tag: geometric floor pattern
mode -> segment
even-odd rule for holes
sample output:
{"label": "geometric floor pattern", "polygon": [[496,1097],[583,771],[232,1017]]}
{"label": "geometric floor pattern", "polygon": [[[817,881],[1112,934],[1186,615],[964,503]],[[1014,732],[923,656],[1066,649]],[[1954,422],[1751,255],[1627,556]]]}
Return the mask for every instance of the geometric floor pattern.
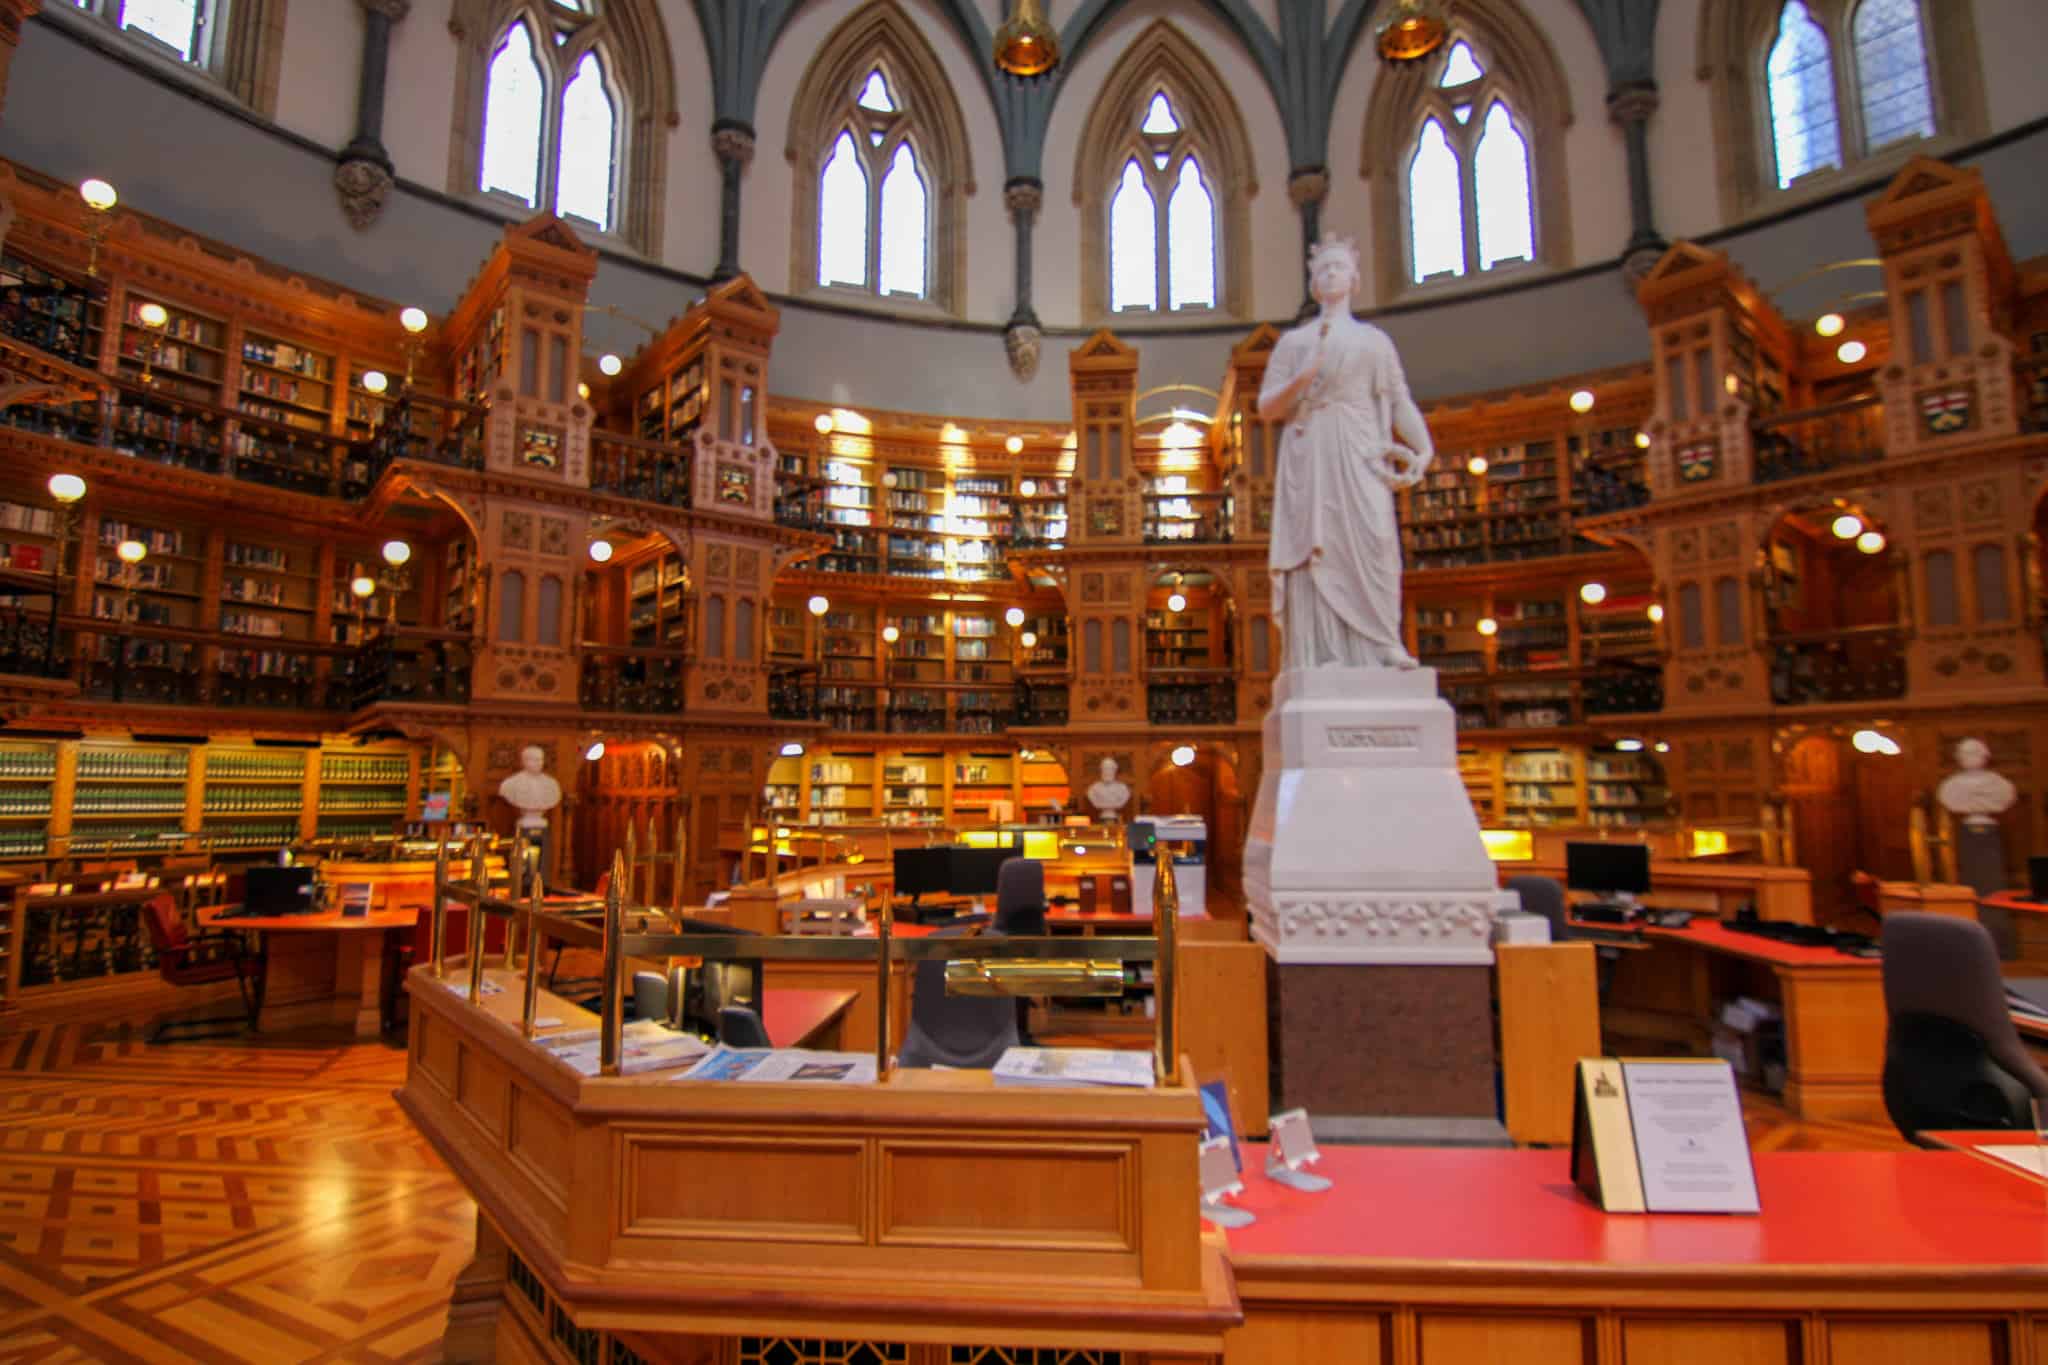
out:
{"label": "geometric floor pattern", "polygon": [[61,1025],[0,1033],[0,1362],[405,1362],[438,1360],[450,1290],[473,1250],[475,1206],[390,1098],[403,1079],[406,1054],[394,1046],[343,1039],[228,1039],[149,1046],[140,1027]]}

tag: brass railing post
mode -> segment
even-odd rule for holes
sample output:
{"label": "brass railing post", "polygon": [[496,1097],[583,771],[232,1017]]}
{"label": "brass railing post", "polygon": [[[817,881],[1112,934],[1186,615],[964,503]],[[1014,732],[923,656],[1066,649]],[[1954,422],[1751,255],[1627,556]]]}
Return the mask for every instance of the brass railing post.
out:
{"label": "brass railing post", "polygon": [[430,953],[430,971],[437,978],[444,978],[446,893],[448,888],[448,843],[445,835],[437,841],[434,877],[433,903],[431,909]]}
{"label": "brass railing post", "polygon": [[877,1033],[877,1081],[886,1080],[890,1071],[891,1041],[891,954],[893,938],[893,918],[889,905],[884,901],[877,929],[879,951],[877,991],[878,1010]]}
{"label": "brass railing post", "polygon": [[1178,1084],[1178,1034],[1175,1010],[1174,973],[1178,935],[1179,900],[1172,843],[1158,840],[1155,845],[1156,872],[1152,908],[1158,945],[1154,989],[1156,1054],[1155,1063],[1158,1081],[1165,1085]]}
{"label": "brass railing post", "polygon": [[603,926],[600,1035],[600,1075],[619,1076],[622,1047],[623,1003],[621,988],[624,890],[628,869],[621,855],[615,852],[605,903]]}
{"label": "brass railing post", "polygon": [[679,811],[676,819],[673,850],[674,872],[672,883],[672,910],[679,919],[685,903],[685,850],[687,846],[687,808]]}
{"label": "brass railing post", "polygon": [[472,1004],[480,1006],[484,967],[484,949],[487,939],[483,902],[489,897],[489,875],[487,862],[489,842],[488,835],[479,833],[472,843],[471,882],[476,895],[476,902],[470,907],[467,964],[469,971],[469,996]]}
{"label": "brass railing post", "polygon": [[526,958],[523,985],[521,1024],[523,1036],[530,1039],[534,1033],[537,1003],[540,940],[539,936],[540,918],[543,907],[543,883],[539,863],[539,848],[533,848],[534,874],[530,886],[525,925],[524,944]]}
{"label": "brass railing post", "polygon": [[[523,899],[527,869],[527,851],[529,846],[525,830],[516,830],[508,862],[508,876],[507,899],[516,903]],[[504,944],[502,965],[508,969],[516,966],[515,933],[517,922],[516,917],[508,922]]]}

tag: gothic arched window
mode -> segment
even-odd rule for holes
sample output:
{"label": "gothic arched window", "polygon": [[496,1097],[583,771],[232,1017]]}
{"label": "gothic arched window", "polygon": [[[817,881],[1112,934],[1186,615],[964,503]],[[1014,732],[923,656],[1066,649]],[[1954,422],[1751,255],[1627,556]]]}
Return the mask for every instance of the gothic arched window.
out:
{"label": "gothic arched window", "polygon": [[1468,40],[1459,37],[1440,61],[1440,71],[1425,97],[1407,175],[1409,278],[1414,284],[1464,276],[1505,266],[1526,265],[1536,260],[1536,227],[1529,142],[1505,92],[1492,80]]}
{"label": "gothic arched window", "polygon": [[792,271],[795,287],[860,291],[883,298],[928,301],[957,310],[964,288],[964,197],[973,190],[967,140],[960,109],[941,65],[914,21],[889,0],[860,7],[828,38],[803,75],[793,105],[786,153],[796,172]]}
{"label": "gothic arched window", "polygon": [[129,0],[57,0],[44,9],[51,17],[67,14],[110,27],[144,51],[216,77],[241,101],[266,114],[274,112],[280,71],[283,30],[282,0]]}
{"label": "gothic arched window", "polygon": [[1247,271],[1232,265],[1245,257],[1247,201],[1255,189],[1243,121],[1215,69],[1179,32],[1161,20],[1139,37],[1111,73],[1088,116],[1076,165],[1075,199],[1082,205],[1083,309],[1092,319],[1111,314],[1197,310],[1244,311]]}
{"label": "gothic arched window", "polygon": [[1547,37],[1513,0],[1472,0],[1458,9],[1458,29],[1439,54],[1381,74],[1369,97],[1361,172],[1369,178],[1374,205],[1378,302],[1390,301],[1417,287],[1473,279],[1497,270],[1571,265],[1569,197],[1563,131],[1572,121],[1568,82]]}
{"label": "gothic arched window", "polygon": [[1703,0],[1699,30],[1700,68],[1711,79],[1724,203],[1732,215],[1759,207],[1776,194],[1823,172],[1889,174],[1913,152],[1939,154],[1988,128],[1972,0]]}
{"label": "gothic arched window", "polygon": [[669,126],[675,80],[655,0],[456,0],[451,28],[465,40],[458,63],[458,126],[451,157],[451,187],[463,194],[479,194],[521,212],[552,212],[595,232],[615,234],[646,250],[658,245],[663,164],[659,134]]}

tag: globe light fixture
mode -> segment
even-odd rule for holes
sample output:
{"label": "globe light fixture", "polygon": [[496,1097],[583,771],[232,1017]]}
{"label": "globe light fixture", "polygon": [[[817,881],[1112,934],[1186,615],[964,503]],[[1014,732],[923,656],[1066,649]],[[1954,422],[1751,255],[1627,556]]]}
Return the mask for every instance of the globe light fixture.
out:
{"label": "globe light fixture", "polygon": [[80,197],[89,209],[102,214],[109,212],[118,204],[118,194],[110,183],[102,179],[88,178],[79,184]]}
{"label": "globe light fixture", "polygon": [[1196,756],[1196,749],[1190,745],[1179,745],[1171,751],[1171,762],[1178,767],[1186,767],[1192,764]]}
{"label": "globe light fixture", "polygon": [[1476,477],[1484,476],[1490,467],[1487,459],[1480,455],[1474,455],[1468,460],[1467,467],[1468,473]]}
{"label": "globe light fixture", "polygon": [[1845,329],[1846,322],[1842,314],[1831,312],[1821,316],[1815,323],[1816,332],[1823,338],[1832,338],[1838,335]]}
{"label": "globe light fixture", "polygon": [[1440,0],[1395,0],[1387,19],[1376,32],[1376,48],[1382,59],[1391,63],[1411,62],[1426,57],[1441,47],[1449,33]]}
{"label": "globe light fixture", "polygon": [[1852,737],[1852,746],[1860,753],[1887,756],[1898,756],[1902,751],[1896,740],[1876,729],[1865,728],[1857,730]]}
{"label": "globe light fixture", "polygon": [[360,385],[364,390],[374,395],[382,395],[388,390],[389,384],[388,378],[383,372],[376,370],[368,370],[361,376]]}
{"label": "globe light fixture", "polygon": [[1647,450],[1651,444],[1651,438],[1647,433],[1638,431],[1634,438],[1634,442],[1637,448]]}
{"label": "globe light fixture", "polygon": [[110,183],[97,178],[84,180],[79,187],[80,197],[92,214],[86,225],[89,250],[88,277],[97,277],[97,256],[110,222],[108,216],[118,201],[118,196]]}
{"label": "globe light fixture", "polygon": [[812,595],[807,602],[807,610],[815,617],[822,617],[830,608],[829,599],[823,595]]}
{"label": "globe light fixture", "polygon": [[373,579],[365,575],[359,575],[354,576],[350,584],[350,591],[357,599],[367,599],[375,594],[377,585]]}
{"label": "globe light fixture", "polygon": [[78,475],[67,473],[59,473],[51,476],[47,483],[47,488],[52,498],[61,504],[70,505],[82,499],[87,490],[86,481]]}
{"label": "globe light fixture", "polygon": [[1476,624],[1476,629],[1481,636],[1490,637],[1496,635],[1499,627],[1496,619],[1489,616],[1479,618]]}
{"label": "globe light fixture", "polygon": [[1665,607],[1660,603],[1651,603],[1647,609],[1648,619],[1653,623],[1662,623],[1665,618]]}
{"label": "globe light fixture", "polygon": [[614,554],[614,548],[608,540],[600,538],[592,541],[588,549],[589,556],[592,561],[599,564],[609,563]]}
{"label": "globe light fixture", "polygon": [[1037,492],[1037,486],[1034,480],[1026,479],[1019,484],[1020,494],[1027,498],[1034,497]]}
{"label": "globe light fixture", "polygon": [[1669,754],[1671,747],[1669,742],[1660,740],[1653,745],[1654,752],[1661,754]]}
{"label": "globe light fixture", "polygon": [[589,385],[585,382],[579,381],[577,387],[577,391],[579,398],[585,401],[589,400],[591,396],[591,391]]}
{"label": "globe light fixture", "polygon": [[1022,437],[1014,434],[1006,438],[1004,445],[1007,453],[1014,456],[1022,452],[1024,444]]}
{"label": "globe light fixture", "polygon": [[1023,631],[1019,637],[1021,646],[1027,650],[1034,649],[1039,639],[1034,631]]}
{"label": "globe light fixture", "polygon": [[1570,397],[1569,404],[1572,411],[1581,415],[1589,413],[1595,406],[1596,398],[1592,390],[1582,389],[1574,392]]}
{"label": "globe light fixture", "polygon": [[1842,364],[1853,365],[1862,362],[1868,354],[1866,344],[1858,340],[1851,340],[1843,343],[1837,350],[1837,358]]}
{"label": "globe light fixture", "polygon": [[1025,619],[1025,614],[1022,608],[1017,606],[1012,606],[1004,612],[1004,622],[1013,629],[1021,626]]}
{"label": "globe light fixture", "polygon": [[1832,534],[1838,539],[1847,541],[1857,539],[1865,528],[1862,519],[1853,512],[1843,512],[1834,519],[1831,526]]}
{"label": "globe light fixture", "polygon": [[394,568],[405,565],[412,556],[412,547],[406,542],[400,539],[392,539],[382,545],[380,553],[385,562]]}
{"label": "globe light fixture", "polygon": [[1058,35],[1047,19],[1040,0],[1013,0],[1009,17],[996,32],[993,43],[993,61],[998,70],[1010,75],[1025,78],[1040,76],[1052,70],[1061,59]]}
{"label": "globe light fixture", "polygon": [[1638,738],[1624,738],[1616,741],[1614,748],[1620,752],[1640,752],[1645,747],[1643,741]]}
{"label": "globe light fixture", "polygon": [[606,752],[606,746],[604,741],[599,739],[592,742],[585,750],[584,756],[587,761],[597,761],[602,759]]}
{"label": "globe light fixture", "polygon": [[614,353],[607,352],[601,355],[598,360],[598,368],[605,376],[614,377],[620,374],[623,368],[623,363],[620,357]]}
{"label": "globe light fixture", "polygon": [[[806,752],[804,744],[798,741],[790,741],[784,743],[779,750],[779,755],[783,757],[800,757]],[[778,832],[786,838],[786,831]]]}
{"label": "globe light fixture", "polygon": [[834,428],[834,420],[830,412],[821,412],[815,418],[813,424],[815,430],[822,435],[830,434]]}
{"label": "globe light fixture", "polygon": [[400,318],[401,325],[406,332],[416,336],[424,332],[429,324],[429,318],[425,310],[415,307],[408,307],[401,311]]}
{"label": "globe light fixture", "polygon": [[1882,532],[1874,529],[1867,529],[1858,536],[1855,543],[1858,550],[1867,555],[1875,555],[1884,551],[1888,542]]}
{"label": "globe light fixture", "polygon": [[1579,598],[1588,605],[1598,605],[1605,601],[1609,591],[1603,583],[1596,581],[1584,583],[1579,589]]}
{"label": "globe light fixture", "polygon": [[116,552],[119,559],[123,562],[130,565],[138,564],[146,558],[148,551],[147,547],[143,542],[133,539],[125,539],[118,544]]}
{"label": "globe light fixture", "polygon": [[1185,610],[1187,606],[1187,600],[1184,594],[1176,591],[1169,595],[1166,604],[1170,612],[1179,613]]}
{"label": "globe light fixture", "polygon": [[900,638],[901,632],[897,626],[891,624],[885,626],[881,633],[883,641],[888,644],[895,644]]}
{"label": "globe light fixture", "polygon": [[164,306],[155,302],[145,302],[137,309],[137,320],[144,326],[153,330],[160,330],[168,325],[168,312]]}

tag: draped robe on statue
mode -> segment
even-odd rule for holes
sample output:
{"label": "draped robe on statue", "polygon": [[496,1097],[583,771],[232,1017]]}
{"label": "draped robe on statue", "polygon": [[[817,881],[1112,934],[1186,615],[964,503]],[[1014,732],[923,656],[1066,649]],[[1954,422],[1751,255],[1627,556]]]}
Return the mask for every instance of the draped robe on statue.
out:
{"label": "draped robe on statue", "polygon": [[[1410,663],[1403,641],[1400,589],[1401,549],[1388,456],[1399,447],[1393,430],[1396,405],[1411,401],[1394,344],[1379,328],[1347,318],[1336,323],[1322,342],[1322,365],[1280,435],[1269,556],[1276,615],[1283,621],[1284,668],[1331,666],[1379,667]],[[1262,402],[1301,374],[1314,358],[1320,321],[1284,333],[1269,360],[1262,390]]]}

